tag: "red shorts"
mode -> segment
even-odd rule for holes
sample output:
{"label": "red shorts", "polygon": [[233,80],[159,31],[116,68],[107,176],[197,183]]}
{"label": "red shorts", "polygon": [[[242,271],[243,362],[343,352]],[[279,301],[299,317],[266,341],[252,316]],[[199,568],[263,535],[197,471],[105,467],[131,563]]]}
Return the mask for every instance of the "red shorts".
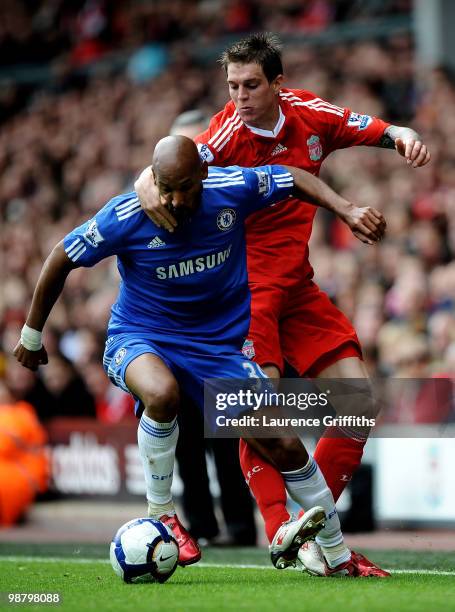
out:
{"label": "red shorts", "polygon": [[343,358],[350,357],[362,358],[360,344],[353,326],[344,314],[337,308],[312,280],[306,279],[297,285],[284,286],[250,283],[252,299],[250,329],[248,339],[253,342],[255,361],[262,365],[274,365],[283,373],[284,359],[302,376],[315,376],[324,369]]}

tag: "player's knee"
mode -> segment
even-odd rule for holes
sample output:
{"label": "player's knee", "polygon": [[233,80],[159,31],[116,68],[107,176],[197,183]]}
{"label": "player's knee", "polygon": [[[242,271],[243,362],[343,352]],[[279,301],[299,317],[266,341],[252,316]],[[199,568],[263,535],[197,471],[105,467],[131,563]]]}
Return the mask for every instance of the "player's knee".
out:
{"label": "player's knee", "polygon": [[298,469],[304,466],[308,456],[304,447],[299,438],[295,437],[296,438],[277,438],[272,440],[268,440],[267,449],[273,461],[281,471],[285,471]]}
{"label": "player's knee", "polygon": [[365,387],[364,392],[356,395],[351,399],[344,403],[339,412],[343,415],[350,415],[366,419],[376,418],[378,415],[380,407],[380,403],[375,398],[369,387]]}
{"label": "player's knee", "polygon": [[141,398],[144,405],[144,411],[147,416],[155,420],[162,422],[166,422],[171,420],[175,417],[179,403],[179,389],[176,380],[169,380],[163,381],[158,385],[144,390]]}
{"label": "player's knee", "polygon": [[296,438],[285,438],[279,439],[279,443],[278,450],[282,456],[283,465],[282,470],[288,470],[297,469],[303,466],[307,460],[307,453],[299,438],[295,437]]}

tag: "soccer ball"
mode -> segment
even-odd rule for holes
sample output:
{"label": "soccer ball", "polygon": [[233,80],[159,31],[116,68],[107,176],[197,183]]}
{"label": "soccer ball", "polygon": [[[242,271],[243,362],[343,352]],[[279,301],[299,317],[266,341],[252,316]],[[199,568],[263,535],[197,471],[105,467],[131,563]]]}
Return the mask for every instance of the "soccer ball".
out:
{"label": "soccer ball", "polygon": [[119,529],[111,542],[110,553],[110,560],[115,573],[126,582],[165,582],[173,573],[177,567],[179,552],[178,545],[170,529],[158,520],[150,518],[137,518],[128,522]]}

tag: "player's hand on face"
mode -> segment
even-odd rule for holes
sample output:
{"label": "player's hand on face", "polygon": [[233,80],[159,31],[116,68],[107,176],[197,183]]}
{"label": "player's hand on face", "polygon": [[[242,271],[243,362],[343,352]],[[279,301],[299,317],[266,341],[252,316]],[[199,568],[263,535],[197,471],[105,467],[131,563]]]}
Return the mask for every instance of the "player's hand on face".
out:
{"label": "player's hand on face", "polygon": [[36,371],[39,365],[44,365],[48,363],[48,356],[45,347],[43,346],[37,351],[32,351],[28,350],[19,342],[14,349],[13,353],[19,362],[25,367],[31,370]]}
{"label": "player's hand on face", "polygon": [[425,144],[424,145],[421,141],[410,138],[407,139],[397,138],[395,140],[395,147],[398,153],[406,159],[408,164],[415,168],[426,165],[431,160],[431,156]]}
{"label": "player's hand on face", "polygon": [[171,233],[177,225],[177,221],[168,208],[165,198],[160,197],[159,190],[151,176],[152,170],[150,166],[143,170],[141,174],[134,184],[135,190],[138,196],[142,208],[155,225],[164,228]]}
{"label": "player's hand on face", "polygon": [[361,207],[353,206],[350,210],[345,219],[353,234],[361,241],[371,245],[381,240],[384,235],[386,227],[386,221],[382,214],[377,210],[371,207]]}

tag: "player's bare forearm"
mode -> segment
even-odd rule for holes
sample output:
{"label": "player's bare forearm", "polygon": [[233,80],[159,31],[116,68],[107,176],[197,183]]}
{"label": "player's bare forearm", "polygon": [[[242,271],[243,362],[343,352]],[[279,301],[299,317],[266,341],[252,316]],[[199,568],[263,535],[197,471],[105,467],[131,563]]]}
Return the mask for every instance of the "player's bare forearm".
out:
{"label": "player's bare forearm", "polygon": [[25,324],[21,333],[21,338],[14,350],[14,355],[23,366],[36,371],[39,366],[48,363],[47,352],[41,341],[41,331],[51,311],[63,288],[67,276],[74,266],[66,254],[61,241],[53,250],[44,264],[33,295],[32,304]]}
{"label": "player's bare forearm", "polygon": [[410,128],[391,125],[384,132],[377,145],[383,148],[396,149],[398,153],[406,159],[408,164],[415,168],[426,165],[430,161],[431,156],[426,146],[417,132]]}
{"label": "player's bare forearm", "polygon": [[30,309],[26,322],[28,326],[36,330],[41,331],[54,305],[61,293],[66,279],[69,273],[74,267],[74,265],[64,251],[63,243],[59,242],[45,261],[34,292]]}
{"label": "player's bare forearm", "polygon": [[348,201],[335,192],[332,188],[320,179],[308,172],[294,167],[284,166],[293,175],[294,185],[293,194],[297,198],[323,208],[329,210],[339,216],[343,219],[353,205]]}
{"label": "player's bare forearm", "polygon": [[293,194],[298,198],[307,201],[331,211],[344,221],[350,228],[352,232],[358,239],[367,244],[373,244],[383,237],[386,227],[386,223],[382,214],[374,208],[368,207],[358,207],[338,194],[325,183],[318,178],[303,170],[292,167],[285,167],[293,176],[294,182]]}

